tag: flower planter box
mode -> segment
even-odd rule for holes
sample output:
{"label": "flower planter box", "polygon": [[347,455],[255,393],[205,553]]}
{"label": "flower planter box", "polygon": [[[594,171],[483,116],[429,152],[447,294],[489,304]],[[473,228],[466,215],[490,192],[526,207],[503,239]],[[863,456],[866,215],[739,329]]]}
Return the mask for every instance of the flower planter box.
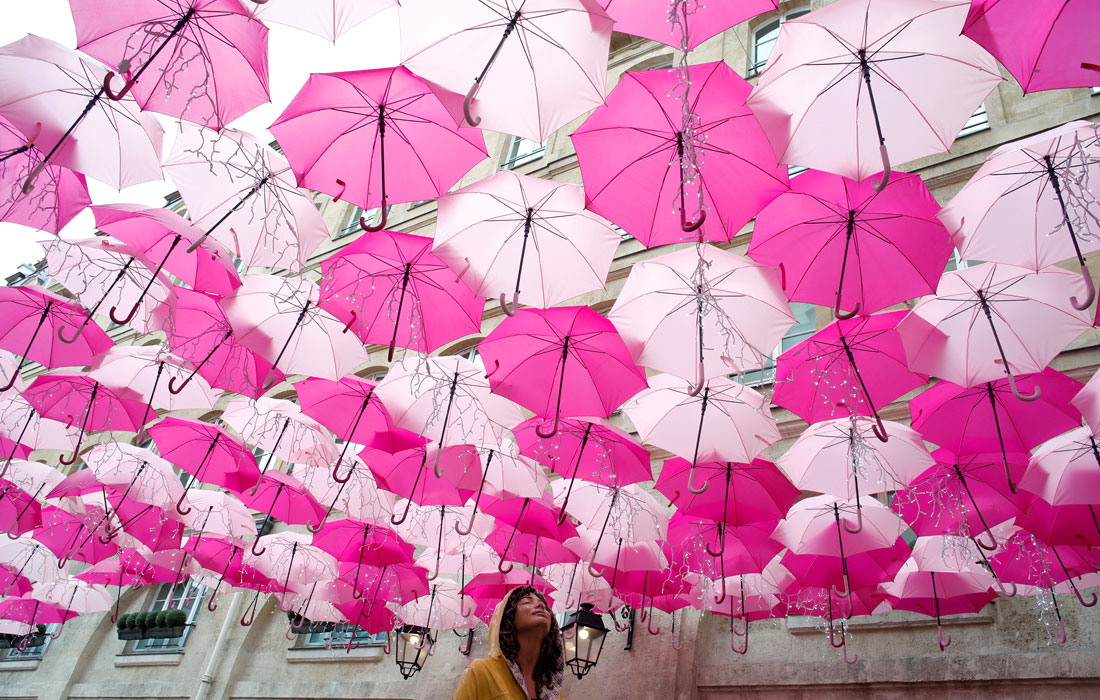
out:
{"label": "flower planter box", "polygon": [[142,638],[149,639],[165,639],[183,637],[186,625],[184,625],[169,627],[151,627],[143,630],[144,633]]}
{"label": "flower planter box", "polygon": [[[13,638],[6,638],[0,638],[0,649],[19,648],[24,638],[19,637]],[[29,641],[25,648],[37,647],[43,645],[46,639],[46,635],[35,635],[30,637]]]}
{"label": "flower planter box", "polygon": [[139,628],[130,628],[126,629],[117,629],[118,640],[137,640],[143,638],[143,630]]}
{"label": "flower planter box", "polygon": [[295,634],[304,634],[325,633],[334,631],[337,623],[329,622],[318,622],[306,621],[300,626],[291,626],[291,631]]}

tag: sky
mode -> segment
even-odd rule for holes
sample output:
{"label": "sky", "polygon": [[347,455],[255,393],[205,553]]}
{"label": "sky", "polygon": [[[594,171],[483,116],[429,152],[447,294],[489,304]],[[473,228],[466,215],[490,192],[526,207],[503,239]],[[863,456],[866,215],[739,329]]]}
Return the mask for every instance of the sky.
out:
{"label": "sky", "polygon": [[[398,30],[396,9],[389,9],[376,15],[338,39],[334,44],[324,39],[283,25],[269,24],[269,77],[272,102],[256,108],[228,126],[252,132],[266,141],[272,140],[266,127],[276,119],[311,73],[342,71],[391,66],[398,63]],[[76,48],[76,35],[68,0],[35,0],[31,3],[4,2],[0,14],[0,45],[7,45],[30,33],[54,40],[70,48]],[[43,249],[35,241],[51,238],[49,234],[22,226],[0,223],[0,281],[17,270],[20,264],[32,264],[44,256]],[[159,206],[164,205],[164,197],[176,189],[167,181],[142,184],[119,191],[88,178],[89,191],[94,204],[131,203]],[[94,218],[86,209],[61,231],[61,236],[66,239],[86,238],[94,234]],[[176,129],[174,119],[149,112],[164,125],[165,136],[163,157],[170,153]]]}

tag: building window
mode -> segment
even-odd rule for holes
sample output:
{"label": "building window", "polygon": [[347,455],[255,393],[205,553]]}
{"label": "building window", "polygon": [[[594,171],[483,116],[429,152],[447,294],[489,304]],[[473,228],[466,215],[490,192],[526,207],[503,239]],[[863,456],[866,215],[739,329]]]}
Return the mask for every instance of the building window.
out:
{"label": "building window", "polygon": [[788,167],[788,177],[792,178],[803,173],[808,171],[810,169],[804,166],[790,165]]}
{"label": "building window", "polygon": [[[42,658],[52,639],[50,633],[54,632],[60,625],[51,623],[46,625],[46,633],[42,643],[34,646],[28,646],[24,651],[14,647],[0,651],[0,661],[9,661],[38,659]],[[32,634],[37,632],[32,626]]]}
{"label": "building window", "polygon": [[814,334],[817,330],[816,319],[816,306],[812,304],[792,302],[790,307],[795,317],[795,323],[783,337],[779,345],[767,360],[763,368],[746,371],[739,374],[730,375],[732,379],[748,386],[755,386],[769,383],[774,380],[777,356]]}
{"label": "building window", "polygon": [[299,649],[322,648],[335,648],[346,645],[352,640],[363,646],[384,646],[386,641],[386,632],[372,634],[353,624],[337,623],[332,631],[303,634],[297,636],[295,647]]}
{"label": "building window", "polygon": [[156,653],[168,651],[178,651],[184,648],[205,593],[205,587],[189,579],[187,582],[179,584],[165,583],[161,585],[153,602],[147,610],[154,611],[180,609],[187,613],[187,626],[182,637],[166,639],[143,639],[133,641],[130,651],[134,653]]}
{"label": "building window", "polygon": [[632,240],[634,237],[623,229],[617,225],[609,222],[611,227],[620,237],[623,241]]}
{"label": "building window", "polygon": [[987,111],[983,102],[968,120],[959,134],[958,138],[966,136],[982,131],[990,129]]}
{"label": "building window", "polygon": [[810,10],[804,7],[786,12],[775,19],[756,30],[753,35],[752,50],[752,62],[749,72],[749,77],[757,75],[763,70],[770,56],[779,35],[782,24],[792,19],[808,14]]}
{"label": "building window", "polygon": [[513,169],[541,158],[545,149],[544,145],[522,137],[512,136],[507,147],[505,160],[501,167],[503,169]]}
{"label": "building window", "polygon": [[469,347],[453,354],[454,355],[467,359],[483,370],[485,369],[484,362],[480,355],[477,344],[475,343]]}

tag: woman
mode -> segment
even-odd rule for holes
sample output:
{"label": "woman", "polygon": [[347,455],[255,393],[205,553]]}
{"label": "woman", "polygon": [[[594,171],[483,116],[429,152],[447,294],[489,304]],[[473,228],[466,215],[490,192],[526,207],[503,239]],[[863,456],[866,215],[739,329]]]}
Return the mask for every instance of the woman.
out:
{"label": "woman", "polygon": [[560,700],[564,666],[564,655],[560,630],[544,596],[532,586],[520,586],[510,591],[495,609],[489,628],[489,657],[471,662],[460,679],[452,700]]}

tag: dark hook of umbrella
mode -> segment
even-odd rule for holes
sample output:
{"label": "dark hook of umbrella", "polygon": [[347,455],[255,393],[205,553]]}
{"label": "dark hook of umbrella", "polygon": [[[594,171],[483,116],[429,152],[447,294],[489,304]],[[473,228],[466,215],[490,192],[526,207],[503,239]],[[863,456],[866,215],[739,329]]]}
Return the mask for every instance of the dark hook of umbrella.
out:
{"label": "dark hook of umbrella", "polygon": [[[739,630],[734,627],[733,602],[731,597],[730,610],[730,619],[731,649],[736,653],[743,655],[747,654],[749,643],[749,623],[745,606],[744,575],[740,575],[740,593],[742,629]],[[734,637],[744,637],[744,644],[740,647],[736,646],[734,642]]]}
{"label": "dark hook of umbrella", "polygon": [[535,431],[538,436],[542,438],[547,439],[554,436],[558,431],[561,415],[561,405],[564,388],[565,372],[568,361],[570,340],[570,336],[566,335],[563,339],[560,376],[558,386],[557,399],[553,422],[549,430],[544,433],[541,426],[536,426]]}
{"label": "dark hook of umbrella", "polygon": [[880,192],[885,188],[889,181],[892,170],[888,152],[882,132],[881,125],[871,81],[871,69],[865,48],[860,48],[857,55],[859,62],[861,74],[868,91],[868,96],[870,101],[877,134],[880,145],[880,155],[883,167],[883,179],[879,182],[872,181],[875,191]]}
{"label": "dark hook of umbrella", "polygon": [[705,480],[701,486],[696,488],[693,483],[694,474],[697,466],[698,456],[701,445],[701,439],[704,426],[705,416],[709,401],[709,385],[704,390],[701,405],[700,416],[697,433],[694,452],[688,476],[687,486],[690,492],[697,495],[704,493],[709,487],[709,481]]}
{"label": "dark hook of umbrella", "polygon": [[529,207],[526,212],[524,223],[524,232],[519,261],[517,268],[517,275],[515,287],[510,308],[507,302],[505,293],[501,291],[499,301],[502,312],[507,316],[514,316],[518,308],[524,259],[532,227],[534,212],[534,208]]}
{"label": "dark hook of umbrella", "polygon": [[72,465],[76,460],[80,451],[81,444],[86,433],[87,426],[95,401],[100,386],[99,382],[93,380],[93,386],[92,391],[85,407],[84,413],[78,438],[71,457],[67,459],[63,456],[59,457],[59,461],[65,465]]}
{"label": "dark hook of umbrella", "polygon": [[841,304],[844,282],[849,254],[851,248],[853,235],[855,230],[855,223],[856,211],[849,209],[846,221],[845,243],[834,307],[834,316],[840,320],[848,320],[858,315],[861,307],[861,302],[856,302],[851,312],[845,312],[841,311]]}
{"label": "dark hook of umbrella", "polygon": [[1041,387],[1035,386],[1033,393],[1029,395],[1022,395],[1017,387],[1016,379],[1011,370],[995,325],[992,316],[992,311],[984,290],[978,289],[976,293],[981,307],[991,329],[1011,391],[1016,398],[1022,401],[1035,401],[1041,396]]}
{"label": "dark hook of umbrella", "polygon": [[409,493],[403,513],[399,518],[395,514],[391,516],[390,520],[391,524],[397,526],[402,524],[406,519],[411,509],[414,495],[419,484],[426,465],[427,453],[427,448],[423,447],[422,459],[415,478]]}
{"label": "dark hook of umbrella", "polygon": [[[986,382],[986,389],[992,412],[1007,482],[1013,495],[1017,493],[1017,488],[1013,480],[1009,467],[1005,445],[996,402],[995,393],[991,382]],[[1036,397],[1041,389],[1036,385]]]}
{"label": "dark hook of umbrella", "polygon": [[[378,126],[381,190],[380,218],[378,224],[368,225],[364,217],[360,215],[359,222],[362,230],[369,233],[379,232],[384,229],[387,223],[388,209],[388,198],[386,188],[386,171],[384,142],[386,121],[385,120],[385,105],[379,103]],[[393,348],[391,344],[390,353],[390,361],[392,361]]]}
{"label": "dark hook of umbrella", "polygon": [[490,448],[486,461],[485,468],[473,506],[470,519],[467,528],[463,530],[457,518],[453,526],[458,535],[467,536],[471,534],[479,503],[483,492],[488,473],[495,451]]}
{"label": "dark hook of umbrella", "polygon": [[21,354],[18,366],[12,371],[12,375],[9,381],[2,387],[0,387],[0,393],[5,392],[13,387],[16,382],[20,377],[20,373],[26,361],[27,355],[30,351],[38,334],[48,317],[51,308],[54,302],[48,301],[41,315],[35,330],[32,334],[25,351]]}
{"label": "dark hook of umbrella", "polygon": [[269,172],[252,186],[250,190],[243,196],[194,242],[190,244],[186,250],[189,253],[193,253],[205,240],[209,236],[225,222],[232,214],[241,209],[247,201],[257,193],[274,176]]}
{"label": "dark hook of umbrella", "polygon": [[471,113],[471,104],[481,86],[482,81],[497,58],[505,42],[516,27],[521,17],[522,9],[518,8],[505,27],[501,38],[480,74],[476,77],[473,84],[466,93],[463,103],[463,111],[467,124],[472,127],[477,127],[481,122],[481,117],[474,118]]}
{"label": "dark hook of umbrella", "polygon": [[245,611],[241,618],[240,623],[243,626],[247,627],[252,625],[258,608],[258,599],[260,591],[257,589],[250,604],[245,609]]}
{"label": "dark hook of umbrella", "polygon": [[704,334],[703,321],[705,300],[704,295],[706,288],[701,279],[695,288],[696,300],[696,315],[698,334],[698,346],[699,350],[696,380],[693,386],[689,385],[687,396],[692,397],[697,396],[704,386],[706,380],[704,363],[705,359],[704,352]]}
{"label": "dark hook of umbrella", "polygon": [[105,94],[105,89],[101,86],[89,100],[81,112],[55,144],[35,167],[29,173],[22,186],[21,191],[23,195],[28,195],[34,188],[34,181],[45,168],[54,154],[56,153],[93,108]]}
{"label": "dark hook of umbrella", "polygon": [[354,464],[344,478],[339,477],[339,468],[351,443],[351,438],[353,437],[373,395],[373,388],[368,391],[364,400],[348,433],[342,449],[337,461],[333,468],[332,477],[334,481],[340,484],[345,484],[350,478],[355,469]]}
{"label": "dark hook of umbrella", "polygon": [[1071,296],[1070,300],[1073,307],[1078,310],[1084,310],[1090,307],[1096,296],[1095,286],[1089,272],[1071,221],[1068,215],[1059,177],[1054,167],[1051,155],[1044,156],[1045,169],[1058,199],[1064,223],[1069,233],[1080,267],[1080,272],[1086,287],[1086,298],[1080,302],[1076,296]]}
{"label": "dark hook of umbrella", "polygon": [[[858,481],[859,477],[854,458],[852,461],[852,471],[853,483],[856,496],[856,511],[857,521],[854,528],[850,527],[846,520],[844,523],[844,529],[851,534],[857,534],[863,530],[863,520]],[[849,429],[849,453],[851,454],[854,450],[856,439],[856,425],[854,419]]]}
{"label": "dark hook of umbrella", "polygon": [[118,283],[122,280],[130,266],[134,263],[135,259],[131,256],[120,269],[101,297],[92,308],[85,317],[82,323],[71,337],[67,337],[64,333],[65,326],[58,325],[57,334],[58,339],[67,344],[72,344],[78,339],[87,325],[91,322],[94,315]]}
{"label": "dark hook of umbrella", "polygon": [[444,415],[436,458],[433,467],[433,471],[436,477],[440,479],[444,477],[441,467],[441,461],[444,448],[444,441],[449,422],[449,418],[457,389],[459,374],[459,370],[456,366],[450,385],[448,393],[448,402],[445,410]]}
{"label": "dark hook of umbrella", "polygon": [[126,81],[122,89],[116,93],[111,89],[110,84],[116,73],[111,70],[105,75],[102,88],[111,100],[116,101],[123,99],[137,82],[145,71],[155,60],[160,53],[187,24],[196,13],[196,8],[192,6],[183,14],[166,37],[156,48],[133,76],[129,74],[129,59],[125,59],[119,66],[119,70],[126,74]]}
{"label": "dark hook of umbrella", "polygon": [[[834,514],[838,536],[839,550],[842,567],[842,572],[845,588],[843,592],[837,589],[836,585],[832,584],[830,588],[830,592],[840,598],[846,598],[850,597],[852,592],[849,577],[847,562],[844,552],[842,530],[838,504],[834,502],[833,506]],[[849,619],[854,611],[854,601],[850,601],[848,615],[845,616]]]}
{"label": "dark hook of umbrella", "polygon": [[563,524],[568,515],[566,511],[566,507],[569,501],[572,489],[575,482],[578,470],[580,469],[583,453],[589,440],[593,424],[589,421],[582,436],[580,444],[578,449],[576,462],[569,483],[564,499],[559,509],[559,514],[556,522],[560,525]]}
{"label": "dark hook of umbrella", "polygon": [[[996,539],[985,519],[973,496],[969,485],[964,476],[960,465],[956,462],[953,466],[957,476],[960,482],[967,494],[983,528],[983,532],[972,539],[979,548],[989,551],[994,551],[997,547]],[[984,534],[989,534],[990,544],[986,544],[978,539]]]}
{"label": "dark hook of umbrella", "polygon": [[[530,498],[525,498],[523,502],[522,506],[512,533],[507,542],[503,552],[500,553],[500,559],[497,567],[499,573],[506,574],[511,571],[514,567],[510,562],[506,562],[505,558],[510,548],[526,509],[530,502]],[[508,567],[504,568],[504,563],[508,563]]]}
{"label": "dark hook of umbrella", "polygon": [[389,344],[387,356],[388,361],[392,362],[394,355],[404,301],[410,280],[412,267],[412,262],[405,263],[402,278],[397,311],[394,320],[394,326],[393,335]]}
{"label": "dark hook of umbrella", "polygon": [[1057,550],[1056,546],[1051,545],[1050,548],[1066,576],[1066,579],[1078,600],[1081,605],[1089,608],[1095,606],[1098,601],[1097,593],[1092,592],[1090,601],[1086,602],[1081,593],[1072,579],[1073,578]]}
{"label": "dark hook of umbrella", "polygon": [[207,450],[199,464],[193,477],[188,483],[176,505],[176,510],[180,515],[187,516],[193,509],[189,507],[183,511],[183,503],[186,499],[186,495],[192,484],[199,480],[199,478],[206,466],[207,460],[213,452],[222,433],[215,433]]}
{"label": "dark hook of umbrella", "polygon": [[934,603],[939,647],[942,653],[951,643],[951,635],[944,633],[942,625],[940,609],[940,604],[937,590],[935,572],[930,572]]}
{"label": "dark hook of umbrella", "polygon": [[[686,179],[684,159],[685,153],[685,148],[683,132],[679,131],[676,135],[676,150],[679,163],[680,175],[679,195],[680,203],[680,221],[682,231],[689,233],[698,230],[706,220],[706,209],[700,209],[698,219],[692,222],[687,221],[686,202]],[[702,234],[699,235],[699,243],[703,240]]]}
{"label": "dark hook of umbrella", "polygon": [[114,323],[121,325],[129,323],[137,313],[141,303],[147,295],[171,254],[182,238],[180,234],[176,234],[164,256],[150,276],[148,281],[139,296],[126,316],[120,319],[116,315],[117,306],[113,306],[109,311],[109,316]]}
{"label": "dark hook of umbrella", "polygon": [[1012,588],[1010,593],[1004,588],[1004,584],[997,574],[995,569],[983,550],[974,537],[969,538],[975,543],[977,552],[981,558],[981,564],[988,570],[995,580],[995,586],[1000,596],[1007,598],[1014,597],[1017,593],[1017,585],[1013,582],[1009,582]]}
{"label": "dark hook of umbrella", "polygon": [[855,374],[867,405],[873,415],[875,422],[872,426],[872,430],[877,438],[882,442],[888,442],[889,437],[886,432],[883,421],[874,405],[869,392],[863,379],[855,360],[854,354],[844,334],[840,332],[840,339],[850,366]]}
{"label": "dark hook of umbrella", "polygon": [[261,386],[265,390],[270,388],[269,382],[273,380],[275,370],[278,363],[287,349],[297,329],[301,324],[313,301],[307,299],[302,309],[299,313],[291,330],[276,358],[269,369]]}
{"label": "dark hook of umbrella", "polygon": [[215,600],[219,590],[237,553],[241,548],[233,544],[225,566],[213,591],[207,604],[207,609],[211,612],[215,612],[217,608]]}
{"label": "dark hook of umbrella", "polygon": [[232,329],[226,331],[224,335],[220,341],[213,344],[209,352],[203,359],[178,387],[175,386],[175,381],[178,377],[170,377],[168,386],[169,392],[175,395],[181,393],[199,371],[212,357],[219,348],[223,346],[225,342],[229,340],[232,335]]}

